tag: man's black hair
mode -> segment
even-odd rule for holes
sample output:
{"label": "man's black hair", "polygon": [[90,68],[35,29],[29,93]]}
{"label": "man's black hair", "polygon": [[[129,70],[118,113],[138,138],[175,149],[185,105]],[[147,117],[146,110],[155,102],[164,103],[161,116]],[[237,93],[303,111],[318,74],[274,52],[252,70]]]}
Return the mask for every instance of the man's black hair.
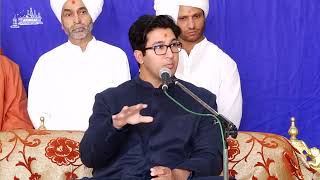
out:
{"label": "man's black hair", "polygon": [[129,29],[129,38],[131,46],[133,50],[141,50],[144,56],[145,54],[145,48],[147,41],[147,34],[157,28],[170,28],[173,32],[175,35],[177,39],[181,32],[181,31],[179,27],[178,27],[170,16],[166,15],[161,15],[157,16],[153,15],[143,15],[138,18]]}

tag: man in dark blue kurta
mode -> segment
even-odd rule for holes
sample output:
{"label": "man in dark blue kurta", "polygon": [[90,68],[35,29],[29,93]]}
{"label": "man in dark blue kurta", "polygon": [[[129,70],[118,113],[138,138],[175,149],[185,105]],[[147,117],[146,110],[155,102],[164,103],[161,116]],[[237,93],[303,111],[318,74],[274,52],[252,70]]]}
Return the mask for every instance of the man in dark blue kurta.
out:
{"label": "man in dark blue kurta", "polygon": [[[163,179],[174,180],[219,175],[222,170],[222,144],[219,128],[212,118],[196,116],[185,111],[177,105],[164,94],[161,88],[161,79],[158,74],[161,68],[167,68],[174,73],[178,63],[178,53],[181,49],[181,44],[178,40],[180,30],[169,16],[141,16],[131,27],[129,33],[130,42],[136,59],[140,67],[139,76],[116,87],[108,89],[96,95],[93,113],[90,119],[89,127],[85,133],[80,145],[81,160],[85,165],[94,169],[93,176],[97,179],[135,179],[139,180],[150,179],[159,180]],[[182,104],[195,112],[202,113],[210,113],[175,85],[170,84],[167,92]],[[216,109],[216,96],[205,89],[197,87],[189,83],[178,80],[205,101],[212,107]]]}

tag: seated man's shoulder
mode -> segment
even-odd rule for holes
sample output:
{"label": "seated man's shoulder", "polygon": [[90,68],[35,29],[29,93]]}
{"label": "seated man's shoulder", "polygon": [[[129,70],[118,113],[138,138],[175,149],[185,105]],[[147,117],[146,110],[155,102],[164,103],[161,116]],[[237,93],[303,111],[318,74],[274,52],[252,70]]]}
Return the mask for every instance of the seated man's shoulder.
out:
{"label": "seated man's shoulder", "polygon": [[12,78],[17,75],[20,76],[19,69],[19,65],[17,64],[13,61],[7,57],[2,55],[0,55],[0,69],[1,79]]}
{"label": "seated man's shoulder", "polygon": [[96,43],[99,48],[100,49],[104,50],[106,53],[110,53],[111,52],[121,54],[125,54],[125,53],[122,49],[118,47],[104,42],[97,40]]}
{"label": "seated man's shoulder", "polygon": [[40,56],[39,61],[45,61],[43,60],[49,61],[51,59],[61,59],[58,57],[62,57],[66,56],[66,44],[68,43],[63,43],[65,44],[62,44],[46,52]]}
{"label": "seated man's shoulder", "polygon": [[98,94],[100,94],[104,96],[109,96],[113,98],[125,97],[129,95],[132,90],[133,86],[133,80],[129,80],[125,82],[116,87],[112,87],[105,90]]}
{"label": "seated man's shoulder", "polygon": [[208,57],[217,57],[213,59],[218,61],[223,64],[231,66],[237,66],[235,61],[223,50],[215,44],[209,41],[206,47],[210,50],[206,52],[210,53],[210,56]]}
{"label": "seated man's shoulder", "polygon": [[0,55],[0,66],[4,68],[7,67],[5,68],[10,68],[15,69],[19,67],[15,62],[11,60],[7,57],[2,55]]}
{"label": "seated man's shoulder", "polygon": [[215,53],[221,55],[225,55],[223,54],[227,55],[219,46],[210,41],[208,41],[205,47],[208,49],[210,49],[210,51],[208,52]]}
{"label": "seated man's shoulder", "polygon": [[200,96],[200,98],[210,98],[208,97],[212,96],[216,97],[216,95],[211,92],[210,91],[206,89],[195,85],[189,82],[187,82],[179,79],[177,80],[191,91],[198,96]]}

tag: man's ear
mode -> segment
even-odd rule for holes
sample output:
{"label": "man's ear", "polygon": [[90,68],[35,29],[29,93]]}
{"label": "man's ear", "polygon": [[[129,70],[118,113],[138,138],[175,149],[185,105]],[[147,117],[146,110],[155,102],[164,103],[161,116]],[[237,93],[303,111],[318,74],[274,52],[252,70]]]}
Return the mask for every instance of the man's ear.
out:
{"label": "man's ear", "polygon": [[134,50],[134,54],[135,58],[138,63],[139,65],[140,63],[140,65],[144,63],[143,58],[143,54],[141,50]]}

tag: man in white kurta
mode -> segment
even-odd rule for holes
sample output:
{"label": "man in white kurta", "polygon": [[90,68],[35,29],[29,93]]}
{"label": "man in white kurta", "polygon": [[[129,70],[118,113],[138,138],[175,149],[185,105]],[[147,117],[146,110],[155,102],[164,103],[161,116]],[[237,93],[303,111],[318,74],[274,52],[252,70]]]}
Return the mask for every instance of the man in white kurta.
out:
{"label": "man in white kurta", "polygon": [[[239,128],[242,114],[242,97],[239,73],[235,62],[225,53],[214,44],[208,41],[203,34],[203,32],[205,25],[205,19],[209,12],[209,0],[155,0],[154,6],[157,15],[165,14],[171,16],[176,21],[177,25],[181,28],[182,32],[179,38],[183,45],[183,49],[179,54],[179,64],[175,76],[181,79],[192,83],[198,86],[206,88],[217,96],[218,112],[223,115],[231,121]],[[196,36],[198,32],[200,36]],[[198,13],[200,9],[201,14]]]}
{"label": "man in white kurta", "polygon": [[[74,0],[70,1],[62,0],[51,0],[51,6],[66,31],[70,30],[70,35],[66,32],[69,38],[69,41],[42,55],[35,66],[29,85],[29,93],[28,110],[35,128],[38,128],[40,124],[40,117],[45,117],[45,128],[52,130],[85,130],[88,128],[89,118],[92,113],[92,108],[96,93],[100,92],[110,87],[114,87],[130,79],[130,74],[128,62],[126,54],[119,48],[97,40],[91,35],[92,23],[100,13],[103,4],[103,0]],[[88,26],[84,25],[88,22]],[[70,24],[70,29],[67,28]]]}

